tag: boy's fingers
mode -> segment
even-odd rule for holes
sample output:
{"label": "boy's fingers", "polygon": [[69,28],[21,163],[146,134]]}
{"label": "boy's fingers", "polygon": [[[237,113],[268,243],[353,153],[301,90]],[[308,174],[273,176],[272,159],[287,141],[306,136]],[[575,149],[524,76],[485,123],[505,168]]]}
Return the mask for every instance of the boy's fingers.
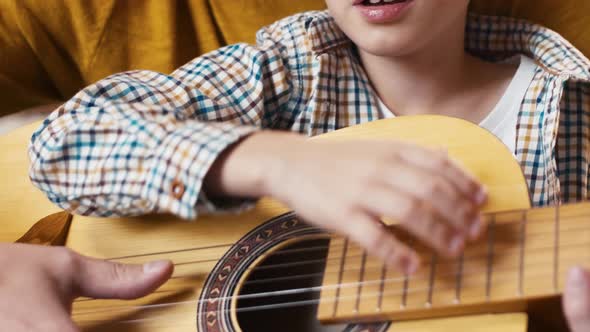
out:
{"label": "boy's fingers", "polygon": [[439,174],[447,179],[451,183],[468,199],[479,205],[483,204],[488,197],[482,185],[478,182],[474,176],[469,173],[440,150],[419,148],[404,148],[404,152],[402,158],[413,165],[419,167],[435,174]]}
{"label": "boy's fingers", "polygon": [[351,217],[350,222],[346,223],[344,231],[351,239],[359,244],[366,249],[368,253],[383,260],[385,264],[408,274],[412,274],[418,269],[420,262],[418,255],[412,250],[402,243],[377,219],[361,213]]}
{"label": "boy's fingers", "polygon": [[465,245],[465,235],[457,231],[447,223],[440,220],[428,205],[426,206],[416,199],[395,191],[380,187],[375,187],[370,195],[366,195],[364,204],[372,215],[377,215],[397,220],[401,226],[415,236],[421,241],[445,256],[454,256],[459,254]]}
{"label": "boy's fingers", "polygon": [[426,202],[437,212],[437,214],[444,217],[444,221],[453,226],[456,230],[467,233],[470,228],[476,221],[477,211],[477,207],[456,190],[452,184],[448,182],[446,178],[427,172],[417,172],[414,165],[402,164],[396,166],[394,170],[384,175],[385,180],[397,190],[401,191],[421,201]]}
{"label": "boy's fingers", "polygon": [[447,257],[455,257],[461,253],[465,246],[466,239],[464,234],[457,232],[446,224],[438,220],[437,217],[431,214],[424,213],[414,221],[404,225],[405,229],[418,238],[422,242],[434,249],[438,253]]}

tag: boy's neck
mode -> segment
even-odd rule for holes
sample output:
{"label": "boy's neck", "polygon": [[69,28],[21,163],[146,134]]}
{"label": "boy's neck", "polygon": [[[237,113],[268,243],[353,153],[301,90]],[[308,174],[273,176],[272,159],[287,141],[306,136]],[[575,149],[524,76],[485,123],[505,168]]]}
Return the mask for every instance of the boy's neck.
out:
{"label": "boy's neck", "polygon": [[[375,56],[359,49],[361,60],[374,88],[384,103],[397,115],[436,114],[458,117],[475,122],[481,121],[493,107],[503,94],[514,73],[514,67],[487,63],[466,53],[464,41],[465,37],[465,22],[459,22],[456,27],[447,32],[444,37],[432,42],[426,47],[407,55],[394,57]],[[486,95],[480,110],[473,110],[472,104],[477,104],[478,95]]]}

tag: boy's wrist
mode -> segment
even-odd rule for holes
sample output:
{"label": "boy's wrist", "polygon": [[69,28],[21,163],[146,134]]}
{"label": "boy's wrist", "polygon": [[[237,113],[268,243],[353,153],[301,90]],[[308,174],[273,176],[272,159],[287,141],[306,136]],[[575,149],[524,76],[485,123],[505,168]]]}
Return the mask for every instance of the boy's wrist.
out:
{"label": "boy's wrist", "polygon": [[220,155],[206,176],[204,183],[204,191],[211,197],[245,197],[250,198],[266,196],[274,196],[281,185],[281,177],[285,175],[289,151],[297,144],[306,140],[299,135],[287,132],[267,131],[261,131],[249,135],[228,148]]}
{"label": "boy's wrist", "polygon": [[269,145],[269,152],[265,157],[266,159],[264,163],[266,166],[263,171],[262,177],[263,189],[264,191],[263,196],[268,196],[280,199],[285,191],[286,181],[290,174],[290,167],[297,157],[298,151],[301,151],[300,146],[306,142],[306,138],[300,135],[289,133],[280,133],[272,138],[272,141]]}

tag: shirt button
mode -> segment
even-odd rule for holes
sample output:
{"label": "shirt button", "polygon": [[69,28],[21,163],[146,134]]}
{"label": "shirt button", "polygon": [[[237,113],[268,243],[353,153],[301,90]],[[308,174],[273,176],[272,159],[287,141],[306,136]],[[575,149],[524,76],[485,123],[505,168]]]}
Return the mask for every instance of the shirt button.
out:
{"label": "shirt button", "polygon": [[172,183],[172,196],[177,199],[181,199],[185,192],[185,188],[184,184],[177,180],[174,180]]}

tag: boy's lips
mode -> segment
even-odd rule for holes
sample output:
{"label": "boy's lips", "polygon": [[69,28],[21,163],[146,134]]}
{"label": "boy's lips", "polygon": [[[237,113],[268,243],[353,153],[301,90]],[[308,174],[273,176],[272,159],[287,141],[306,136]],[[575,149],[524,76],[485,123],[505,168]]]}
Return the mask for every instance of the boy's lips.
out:
{"label": "boy's lips", "polygon": [[400,19],[410,6],[413,4],[414,0],[353,0],[353,5],[368,22],[373,23],[390,23]]}
{"label": "boy's lips", "polygon": [[384,4],[392,3],[396,3],[407,2],[407,0],[381,0],[377,1],[365,0],[353,0],[353,5],[360,5],[366,3],[364,4],[371,5],[369,4],[378,5],[380,2],[381,4],[386,3]]}

